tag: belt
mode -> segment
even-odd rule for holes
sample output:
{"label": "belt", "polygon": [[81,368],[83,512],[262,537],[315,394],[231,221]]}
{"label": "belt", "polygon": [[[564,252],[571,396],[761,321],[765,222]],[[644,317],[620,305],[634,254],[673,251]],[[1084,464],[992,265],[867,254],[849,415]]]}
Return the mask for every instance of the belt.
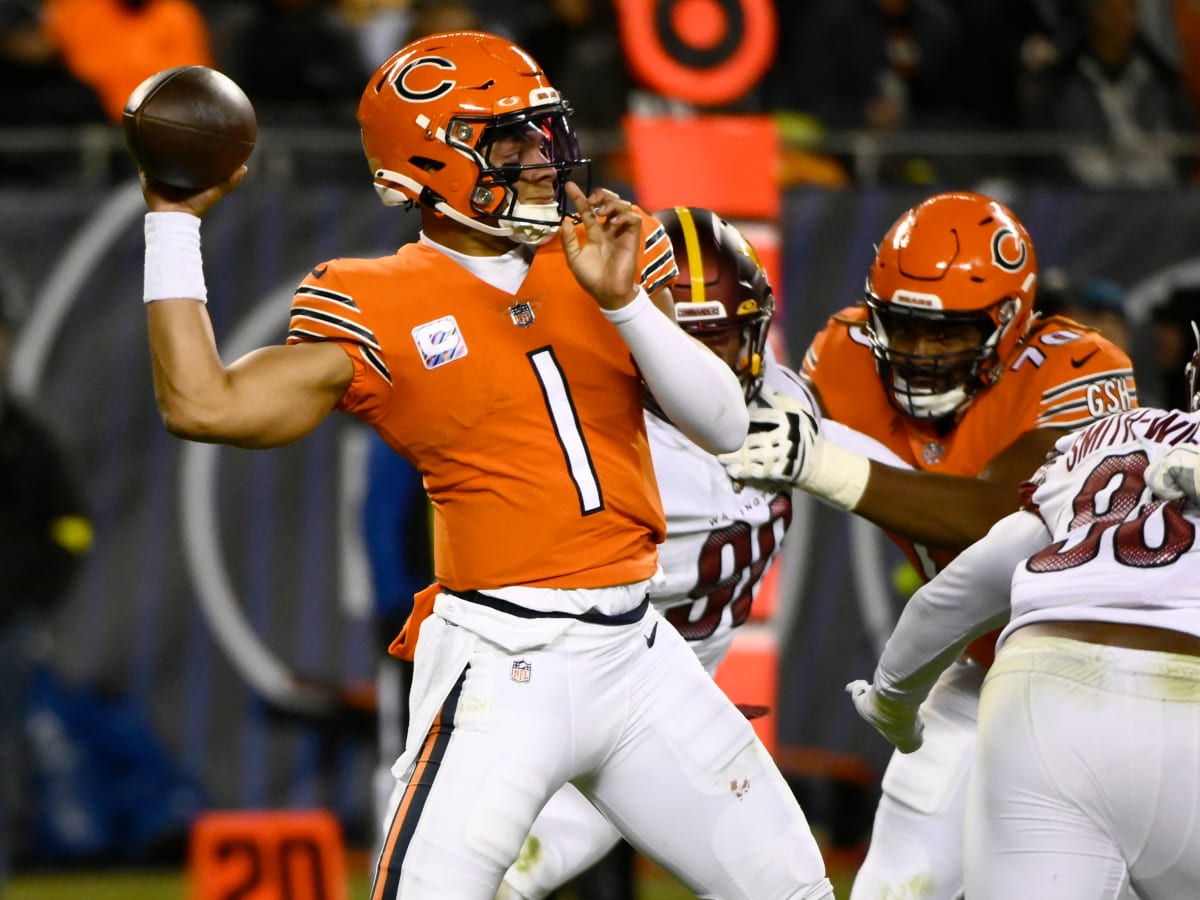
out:
{"label": "belt", "polygon": [[539,618],[568,618],[591,624],[610,626],[618,626],[638,623],[644,618],[650,603],[648,593],[639,605],[627,611],[613,615],[604,614],[592,611],[577,613],[553,610],[549,611],[533,610],[475,590],[458,591],[442,586],[441,591],[467,601],[478,604],[516,617],[532,619]]}
{"label": "belt", "polygon": [[1013,635],[1046,636],[1060,637],[1097,644],[1140,650],[1145,650],[1195,656],[1200,657],[1200,636],[1180,631],[1152,626],[1094,621],[1075,621],[1057,620],[1031,623],[1016,630]]}

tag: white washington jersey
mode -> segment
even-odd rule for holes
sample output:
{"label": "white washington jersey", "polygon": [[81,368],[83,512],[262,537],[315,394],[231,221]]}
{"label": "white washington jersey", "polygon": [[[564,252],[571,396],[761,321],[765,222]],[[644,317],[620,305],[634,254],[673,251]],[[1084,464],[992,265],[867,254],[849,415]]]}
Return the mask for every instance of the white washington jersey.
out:
{"label": "white washington jersey", "polygon": [[[778,553],[792,517],[792,496],[786,485],[773,490],[733,482],[716,456],[699,447],[659,415],[647,411],[646,418],[653,462],[667,521],[667,537],[659,548],[660,572],[651,583],[651,601],[691,645],[702,663],[711,673],[730,647],[734,629],[746,621],[763,576]],[[820,420],[814,399],[795,374],[781,367],[768,354],[764,361],[764,386],[801,401]]]}
{"label": "white washington jersey", "polygon": [[1158,501],[1144,483],[1146,470],[1178,443],[1195,443],[1200,435],[1200,414],[1140,407],[1104,418],[1057,441],[1054,457],[1023,488],[1023,509],[998,521],[987,535],[966,549],[909,600],[879,660],[874,681],[876,689],[893,700],[921,703],[941,671],[960,654],[973,637],[1005,625],[997,648],[1018,628],[1039,621],[1083,620],[1147,625],[1200,635],[1200,552],[1195,541],[1200,512],[1181,501]]}
{"label": "white washington jersey", "polygon": [[1056,446],[1059,455],[1035,476],[1030,507],[1036,511],[1050,532],[1052,543],[1017,566],[1012,581],[1012,619],[1001,640],[1019,626],[1042,620],[1090,620],[1154,626],[1200,635],[1200,548],[1196,540],[1200,512],[1183,501],[1156,500],[1145,483],[1145,471],[1178,443],[1195,443],[1200,435],[1200,414],[1144,408],[1114,415],[1061,439]]}

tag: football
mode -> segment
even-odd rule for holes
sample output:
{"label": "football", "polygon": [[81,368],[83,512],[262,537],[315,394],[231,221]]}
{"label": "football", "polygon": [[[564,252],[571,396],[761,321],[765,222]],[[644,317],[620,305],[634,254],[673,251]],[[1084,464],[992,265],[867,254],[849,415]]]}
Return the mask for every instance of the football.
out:
{"label": "football", "polygon": [[130,95],[123,112],[123,129],[127,148],[141,170],[153,181],[186,194],[199,192],[226,180],[247,160],[255,146],[257,131],[256,114],[247,96],[231,78],[211,68],[194,65],[166,69],[145,80]]}

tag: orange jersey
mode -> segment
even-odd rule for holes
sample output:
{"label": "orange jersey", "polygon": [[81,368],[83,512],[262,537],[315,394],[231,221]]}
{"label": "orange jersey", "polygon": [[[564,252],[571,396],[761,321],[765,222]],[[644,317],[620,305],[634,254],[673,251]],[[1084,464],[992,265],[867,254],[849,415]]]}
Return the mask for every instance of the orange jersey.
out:
{"label": "orange jersey", "polygon": [[[1109,414],[1138,405],[1131,361],[1123,351],[1094,331],[1062,317],[1035,318],[1028,336],[1004,363],[1000,379],[977,394],[953,430],[938,436],[932,425],[908,417],[891,406],[862,326],[869,320],[867,308],[860,306],[839,311],[814,338],[802,366],[818,389],[826,415],[881,442],[916,469],[974,478],[980,474],[992,459],[1026,433],[1037,428],[1077,429]],[[955,555],[922,547],[890,534],[926,581]],[[1019,497],[1014,489],[1013,510],[1019,506]]]}
{"label": "orange jersey", "polygon": [[[288,341],[333,340],[348,350],[355,374],[338,407],[372,425],[390,446],[420,469],[433,509],[435,573],[439,584],[458,591],[519,585],[582,588],[630,583],[651,577],[666,525],[650,456],[641,403],[642,384],[626,343],[570,272],[558,240],[538,248],[519,292],[513,296],[484,282],[438,250],[423,243],[406,244],[393,256],[380,259],[337,259],[314,269],[294,294]],[[651,294],[677,275],[670,245],[655,219],[645,216],[641,282]]]}

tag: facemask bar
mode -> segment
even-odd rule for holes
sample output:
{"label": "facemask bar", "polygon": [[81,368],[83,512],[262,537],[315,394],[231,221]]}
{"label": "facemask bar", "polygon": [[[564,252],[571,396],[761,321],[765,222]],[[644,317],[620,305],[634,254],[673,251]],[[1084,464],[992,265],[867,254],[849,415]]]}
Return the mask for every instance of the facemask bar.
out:
{"label": "facemask bar", "polygon": [[741,333],[736,374],[743,387],[746,402],[753,400],[760,392],[763,380],[764,352],[767,335],[771,320],[771,309],[767,309],[756,318],[748,319],[691,320],[680,324],[684,331],[696,336],[720,334],[735,330]]}
{"label": "facemask bar", "polygon": [[[867,332],[878,370],[888,390],[889,399],[898,410],[913,418],[936,419],[952,414],[965,406],[971,398],[986,382],[986,374],[994,365],[997,355],[996,347],[1002,332],[985,311],[925,310],[885,301],[868,291],[865,299],[871,315]],[[891,347],[892,334],[906,321],[920,321],[938,324],[970,324],[979,327],[986,338],[979,344],[954,353],[922,354],[902,352]]]}
{"label": "facemask bar", "polygon": [[[577,138],[569,123],[570,108],[565,102],[551,106],[522,110],[494,117],[455,116],[446,130],[448,144],[473,157],[480,169],[480,175],[471,198],[471,207],[477,214],[502,220],[539,226],[557,226],[565,212],[565,184],[575,170],[584,169],[586,174],[585,194],[590,192],[590,160],[581,157]],[[515,185],[526,171],[550,167],[554,170],[554,210],[519,203]],[[530,135],[536,136],[546,161],[533,164],[493,164],[489,157],[498,141],[514,137],[526,141]],[[466,142],[476,133],[479,122],[486,123],[472,147]]]}

